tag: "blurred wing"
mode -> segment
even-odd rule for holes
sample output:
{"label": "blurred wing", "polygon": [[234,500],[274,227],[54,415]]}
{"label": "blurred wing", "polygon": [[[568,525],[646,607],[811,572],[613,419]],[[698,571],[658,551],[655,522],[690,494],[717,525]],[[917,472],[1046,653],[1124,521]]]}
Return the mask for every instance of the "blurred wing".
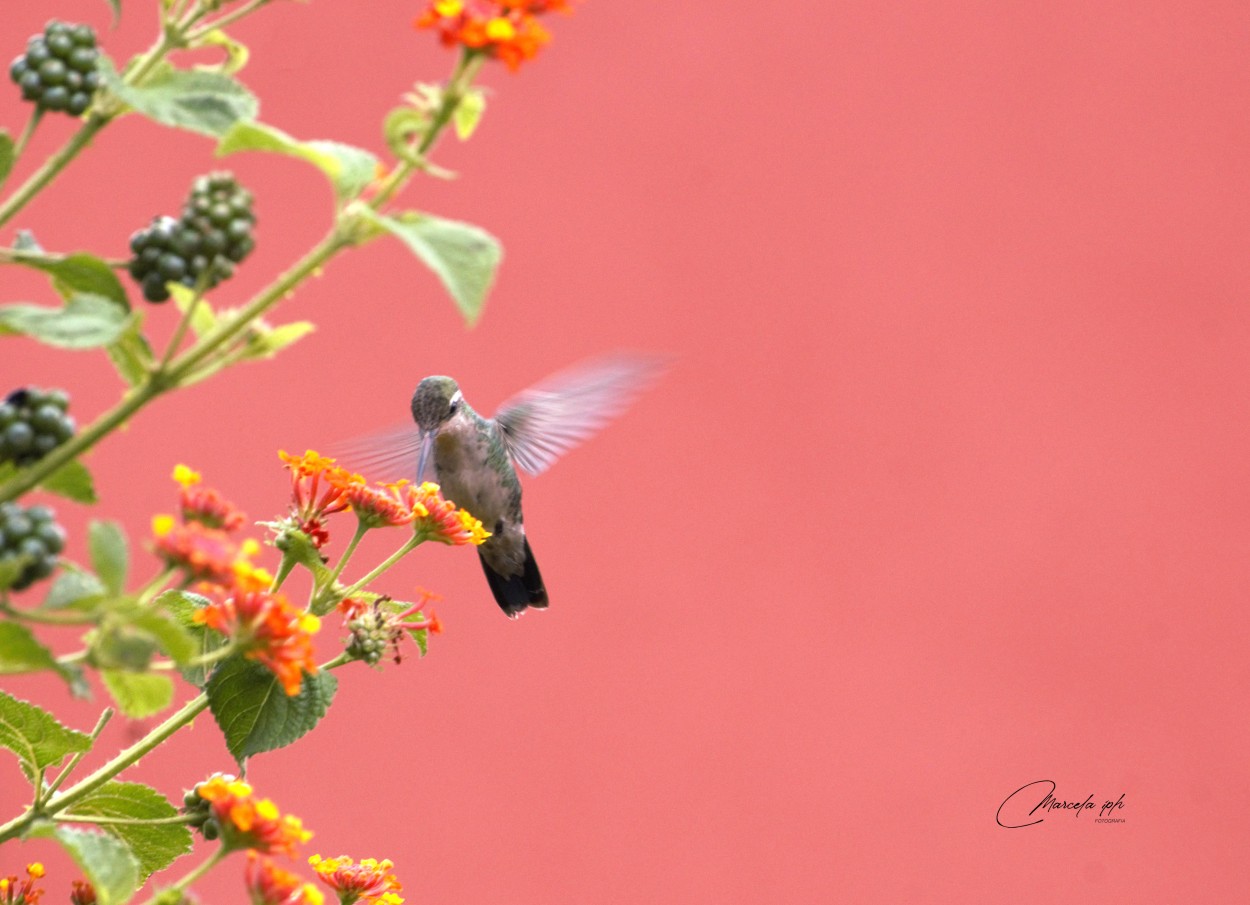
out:
{"label": "blurred wing", "polygon": [[495,416],[507,449],[517,466],[532,475],[544,473],[562,454],[586,439],[624,411],[660,375],[661,363],[656,359],[618,357],[587,363],[557,375],[507,401]]}
{"label": "blurred wing", "polygon": [[420,446],[420,436],[415,424],[410,423],[405,426],[397,426],[377,433],[350,439],[333,444],[329,447],[328,454],[334,457],[339,465],[353,472],[358,472],[373,481],[387,482],[401,479],[420,480],[415,474]]}

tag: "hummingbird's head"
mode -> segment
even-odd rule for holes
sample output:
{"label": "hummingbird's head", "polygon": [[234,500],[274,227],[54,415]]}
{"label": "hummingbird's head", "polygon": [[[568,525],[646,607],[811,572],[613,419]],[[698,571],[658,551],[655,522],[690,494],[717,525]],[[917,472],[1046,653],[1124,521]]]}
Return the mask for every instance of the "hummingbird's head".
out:
{"label": "hummingbird's head", "polygon": [[456,413],[462,401],[460,390],[455,380],[445,376],[429,376],[420,382],[413,395],[411,403],[411,410],[414,420],[423,432],[435,431]]}

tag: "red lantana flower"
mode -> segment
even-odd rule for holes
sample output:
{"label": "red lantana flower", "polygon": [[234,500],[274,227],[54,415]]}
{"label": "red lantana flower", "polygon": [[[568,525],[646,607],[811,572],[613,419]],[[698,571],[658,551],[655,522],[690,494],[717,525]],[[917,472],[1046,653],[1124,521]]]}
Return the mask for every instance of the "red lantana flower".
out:
{"label": "red lantana flower", "polygon": [[551,39],[550,33],[535,18],[547,12],[570,10],[569,0],[430,0],[414,22],[415,28],[437,30],[442,45],[450,47],[460,46],[502,61],[514,72],[525,61],[533,58]]}
{"label": "red lantana flower", "polygon": [[311,449],[298,457],[281,450],[278,454],[291,474],[292,490],[292,512],[300,530],[308,536],[318,550],[329,542],[329,534],[325,524],[325,516],[345,510],[349,504],[345,496],[345,490],[349,485],[365,483],[361,476],[352,474],[335,464],[335,459],[323,456]]}
{"label": "red lantana flower", "polygon": [[457,508],[454,503],[443,498],[438,484],[425,482],[418,486],[405,487],[405,497],[414,517],[413,523],[416,531],[425,534],[426,538],[451,545],[480,545],[492,535],[486,531],[481,522],[465,510]]}
{"label": "red lantana flower", "polygon": [[280,867],[271,859],[249,851],[245,879],[252,905],[323,905],[324,895],[317,887],[295,874]]}
{"label": "red lantana flower", "polygon": [[45,876],[45,870],[43,864],[39,862],[32,862],[27,865],[26,870],[27,877],[20,880],[15,874],[0,878],[0,905],[36,905],[43,894],[44,890],[35,886],[35,882]]}
{"label": "red lantana flower", "polygon": [[357,863],[347,856],[326,859],[314,854],[309,860],[320,880],[336,892],[341,905],[352,905],[360,900],[371,905],[400,905],[405,900],[396,893],[403,888],[397,878],[391,871],[394,865],[390,860],[363,859]]}
{"label": "red lantana flower", "polygon": [[297,846],[309,840],[312,834],[304,828],[298,817],[282,814],[270,799],[254,798],[252,786],[229,775],[219,774],[196,786],[195,793],[209,803],[209,807],[221,830],[223,842],[229,849],[248,848],[264,854],[283,854],[293,857]]}

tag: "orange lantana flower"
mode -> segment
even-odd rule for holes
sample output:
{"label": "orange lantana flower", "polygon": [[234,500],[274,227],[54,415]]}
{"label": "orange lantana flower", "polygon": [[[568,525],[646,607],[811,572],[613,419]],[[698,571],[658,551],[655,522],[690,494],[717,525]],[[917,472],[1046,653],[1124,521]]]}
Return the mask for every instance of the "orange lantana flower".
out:
{"label": "orange lantana flower", "polygon": [[344,492],[348,486],[365,483],[361,476],[352,474],[335,464],[335,459],[323,456],[310,448],[301,456],[295,456],[279,450],[279,455],[291,473],[292,489],[292,512],[300,530],[308,536],[318,550],[328,542],[329,535],[325,525],[325,516],[345,510],[348,505]]}
{"label": "orange lantana flower", "polygon": [[281,814],[271,799],[255,799],[251,785],[230,775],[218,774],[197,786],[195,792],[198,797],[208,802],[210,810],[221,831],[223,842],[230,849],[248,848],[264,854],[282,853],[293,857],[297,845],[308,841],[312,834],[304,828],[298,817]]}
{"label": "orange lantana flower", "polygon": [[569,10],[569,0],[431,0],[413,23],[418,29],[437,29],[442,44],[449,47],[460,46],[502,61],[514,71],[525,61],[533,58],[551,40],[550,33],[536,20],[538,15],[557,10]]}
{"label": "orange lantana flower", "polygon": [[245,880],[252,905],[323,905],[324,895],[317,887],[295,874],[280,867],[272,860],[251,850],[248,854],[248,862],[245,872]]}
{"label": "orange lantana flower", "polygon": [[405,488],[406,498],[414,517],[413,523],[416,531],[423,534],[429,539],[452,545],[480,545],[492,535],[483,526],[481,522],[465,510],[457,508],[454,503],[443,498],[438,484],[425,482],[418,486]]}
{"label": "orange lantana flower", "polygon": [[193,613],[193,621],[233,638],[241,647],[246,657],[260,663],[273,672],[288,696],[299,692],[304,672],[315,673],[317,669],[311,637],[321,628],[319,618],[290,604],[284,596],[263,591],[236,591],[221,600],[211,602]]}
{"label": "orange lantana flower", "polygon": [[27,865],[26,870],[27,878],[20,880],[15,874],[0,878],[0,905],[36,905],[43,894],[44,890],[35,886],[35,881],[40,879],[46,874],[43,864],[39,862],[32,862]]}

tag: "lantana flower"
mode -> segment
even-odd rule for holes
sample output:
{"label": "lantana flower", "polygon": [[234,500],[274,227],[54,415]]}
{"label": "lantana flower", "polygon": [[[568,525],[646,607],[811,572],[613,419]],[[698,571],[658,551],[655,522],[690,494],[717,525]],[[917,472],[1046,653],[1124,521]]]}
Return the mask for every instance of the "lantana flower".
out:
{"label": "lantana flower", "polygon": [[467,511],[456,507],[454,503],[443,498],[438,484],[426,481],[418,486],[405,487],[405,495],[414,517],[414,529],[429,539],[452,545],[480,545],[492,535],[483,527],[482,523]]}
{"label": "lantana flower", "polygon": [[405,525],[411,522],[414,516],[404,497],[403,489],[409,482],[402,480],[397,482],[370,486],[362,482],[351,481],[343,484],[342,489],[344,498],[362,525],[368,528]]}
{"label": "lantana flower", "polygon": [[43,864],[39,862],[32,862],[27,865],[26,870],[27,878],[19,879],[15,874],[0,878],[0,905],[36,905],[45,890],[35,886],[35,882],[45,876],[45,870]]}
{"label": "lantana flower", "polygon": [[330,539],[325,523],[325,516],[345,510],[349,505],[345,495],[345,488],[353,484],[364,484],[364,479],[336,465],[335,459],[323,456],[311,448],[299,457],[282,451],[278,454],[291,474],[292,490],[292,515],[299,529],[309,537],[315,547],[321,549]]}
{"label": "lantana flower", "polygon": [[271,859],[250,851],[245,872],[245,880],[252,905],[323,905],[325,895],[313,884],[279,866]]}
{"label": "lantana flower", "polygon": [[351,636],[347,644],[347,653],[372,665],[377,664],[389,648],[397,665],[402,661],[400,644],[405,637],[413,637],[412,633],[424,631],[434,634],[442,634],[442,625],[436,614],[424,610],[428,603],[442,598],[424,589],[418,589],[419,600],[405,608],[386,597],[368,603],[357,598],[348,598],[340,602],[337,607]]}
{"label": "lantana flower", "polygon": [[77,879],[72,881],[70,897],[71,905],[96,905],[97,899],[95,890],[91,883],[85,879]]}
{"label": "lantana flower", "polygon": [[283,815],[269,798],[259,799],[254,797],[251,785],[227,774],[217,774],[197,786],[194,791],[198,797],[208,802],[211,813],[218,825],[224,845],[229,849],[251,849],[263,854],[283,854],[293,857],[297,845],[307,842],[312,834],[304,828],[300,819],[292,815]]}
{"label": "lantana flower", "polygon": [[326,859],[314,854],[309,860],[320,880],[336,892],[340,905],[352,905],[360,900],[370,905],[401,905],[403,898],[396,893],[403,888],[392,871],[393,862],[389,860],[363,859],[357,863],[347,856]]}
{"label": "lantana flower", "polygon": [[414,22],[415,28],[436,30],[443,45],[449,47],[460,46],[503,62],[514,72],[525,61],[533,58],[551,39],[550,33],[537,20],[538,15],[557,10],[566,11],[570,8],[569,0],[430,0]]}
{"label": "lantana flower", "polygon": [[187,523],[199,523],[209,527],[233,533],[246,523],[246,515],[223,497],[217,490],[202,486],[202,475],[182,463],[174,468],[173,479],[181,486],[180,505],[183,520]]}
{"label": "lantana flower", "polygon": [[311,637],[321,628],[318,617],[294,606],[281,594],[255,591],[238,591],[195,610],[192,616],[194,623],[204,625],[230,637],[238,644],[247,658],[257,661],[273,672],[288,696],[299,693],[303,673],[315,673],[317,669]]}

